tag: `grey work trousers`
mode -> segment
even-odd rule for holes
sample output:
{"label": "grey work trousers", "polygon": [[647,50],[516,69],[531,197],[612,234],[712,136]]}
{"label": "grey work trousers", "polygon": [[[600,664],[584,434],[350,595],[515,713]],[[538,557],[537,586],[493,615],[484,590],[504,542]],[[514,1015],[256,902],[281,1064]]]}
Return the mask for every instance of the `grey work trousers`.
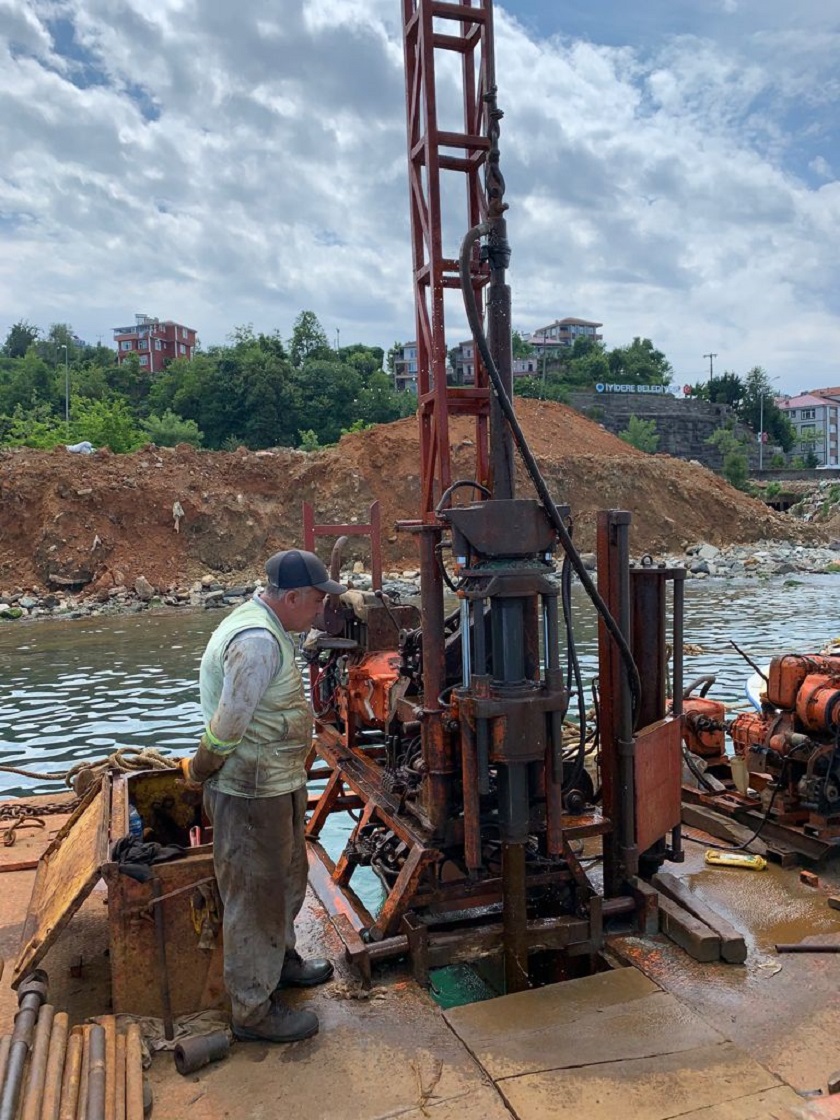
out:
{"label": "grey work trousers", "polygon": [[213,849],[216,880],[223,905],[224,980],[232,1005],[233,1023],[251,1027],[261,1021],[271,1008],[271,995],[279,983],[285,952],[295,948],[294,922],[304,902],[307,880],[307,860],[304,829],[307,792],[305,787],[288,794],[261,798],[248,798],[229,795],[207,786],[204,792],[204,807],[213,825]]}

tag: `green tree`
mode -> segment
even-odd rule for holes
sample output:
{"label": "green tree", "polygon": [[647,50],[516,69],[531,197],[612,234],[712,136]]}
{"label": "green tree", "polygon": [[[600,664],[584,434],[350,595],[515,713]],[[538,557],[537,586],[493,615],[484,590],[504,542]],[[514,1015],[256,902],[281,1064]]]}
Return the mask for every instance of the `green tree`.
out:
{"label": "green tree", "polygon": [[305,310],[300,312],[294,323],[292,336],[289,346],[289,353],[292,364],[295,368],[300,368],[308,358],[331,359],[334,354],[328,342],[326,334],[315,313],[311,311]]}
{"label": "green tree", "polygon": [[64,396],[64,369],[59,376],[53,364],[48,364],[39,356],[34,347],[30,347],[22,357],[0,360],[0,416],[10,416],[17,406],[30,407],[42,403],[47,405],[57,414],[63,412]]}
{"label": "green tree", "polygon": [[635,337],[629,346],[616,348],[609,353],[608,358],[610,373],[613,379],[626,383],[670,384],[673,371],[663,352],[655,348],[651,340],[647,338]]}
{"label": "green tree", "polygon": [[723,375],[711,378],[705,382],[700,382],[693,386],[691,397],[698,399],[704,399],[714,403],[727,405],[737,410],[740,406],[744,393],[744,382],[733,372],[726,371]]}
{"label": "green tree", "polygon": [[748,478],[748,460],[746,452],[746,445],[742,437],[737,436],[731,426],[718,428],[706,442],[720,450],[723,458],[722,469],[722,474],[731,485],[738,489],[744,489]]}
{"label": "green tree", "polygon": [[819,458],[816,452],[816,446],[822,437],[820,433],[814,428],[802,428],[799,432],[799,450],[802,456],[803,464],[806,469],[815,469],[819,464]]}
{"label": "green tree", "polygon": [[757,365],[749,371],[744,380],[744,391],[742,400],[737,410],[740,419],[757,433],[761,430],[763,421],[763,430],[768,433],[769,442],[780,445],[786,453],[792,448],[795,438],[794,430],[790,422],[775,402],[772,385],[764,369]]}
{"label": "green tree", "polygon": [[312,428],[304,431],[299,431],[300,449],[307,452],[317,451],[321,449],[321,445],[316,434]]}
{"label": "green tree", "polygon": [[26,408],[20,405],[16,405],[6,425],[6,430],[0,442],[5,446],[23,446],[40,449],[50,449],[64,442],[66,437],[66,429],[63,421],[53,414],[48,404],[42,402]]}
{"label": "green tree", "polygon": [[362,379],[354,369],[340,362],[316,358],[308,360],[300,371],[300,386],[302,398],[306,402],[305,417],[323,445],[335,443],[340,438],[341,432],[359,418],[358,399],[363,387]]}
{"label": "green tree", "polygon": [[513,395],[534,399],[543,399],[568,404],[570,397],[570,390],[568,385],[564,384],[556,374],[547,375],[545,382],[539,377],[524,376],[514,379],[513,386]]}
{"label": "green tree", "polygon": [[97,448],[106,447],[116,453],[126,453],[137,449],[148,441],[137,423],[128,401],[123,398],[114,396],[107,400],[93,400],[82,398],[74,400],[69,439],[70,443],[89,441]]}
{"label": "green tree", "polygon": [[150,442],[162,447],[173,447],[183,443],[190,444],[197,447],[201,445],[203,436],[194,420],[185,420],[167,408],[161,417],[153,413],[145,420],[141,422],[140,426]]}
{"label": "green tree", "polygon": [[527,336],[522,332],[517,330],[512,330],[512,355],[514,359],[522,359],[532,356],[534,352],[534,346],[527,340]]}
{"label": "green tree", "polygon": [[634,414],[630,416],[627,428],[618,433],[620,439],[637,449],[649,453],[653,453],[657,450],[660,438],[657,432],[655,420],[643,420]]}
{"label": "green tree", "polygon": [[369,377],[366,385],[361,388],[357,397],[357,405],[358,419],[367,425],[386,423],[414,413],[417,407],[417,397],[412,393],[406,392],[398,393],[393,390],[388,375],[381,371]]}
{"label": "green tree", "polygon": [[115,364],[108,377],[109,387],[113,392],[126,399],[137,413],[142,415],[148,409],[148,399],[152,382],[152,375],[148,368],[140,365],[138,353],[132,352],[121,363]]}
{"label": "green tree", "polygon": [[35,343],[40,333],[38,328],[26,320],[22,319],[14,323],[8,333],[3,348],[4,355],[11,358],[19,358],[24,356],[31,345]]}
{"label": "green tree", "polygon": [[362,344],[353,344],[337,350],[337,355],[341,361],[355,369],[366,382],[371,378],[383,372],[384,352],[381,347],[369,347]]}

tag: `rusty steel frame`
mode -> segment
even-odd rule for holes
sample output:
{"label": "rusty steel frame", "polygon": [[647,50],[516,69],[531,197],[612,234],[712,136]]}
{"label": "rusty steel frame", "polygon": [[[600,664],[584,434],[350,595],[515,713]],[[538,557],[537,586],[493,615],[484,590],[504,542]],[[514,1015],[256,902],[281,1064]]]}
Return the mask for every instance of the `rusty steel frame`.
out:
{"label": "rusty steel frame", "polygon": [[382,584],[381,517],[379,500],[375,500],[369,507],[369,521],[364,524],[355,523],[349,524],[329,524],[317,522],[313,505],[307,501],[302,504],[303,534],[304,549],[315,552],[317,537],[364,536],[370,540],[372,588],[381,590]]}
{"label": "rusty steel frame", "polygon": [[[461,288],[457,251],[444,254],[441,203],[441,172],[463,175],[466,189],[466,221],[460,235],[481,222],[487,214],[487,203],[481,177],[490,147],[486,95],[495,83],[492,17],[492,0],[465,0],[461,4],[440,0],[403,0],[403,16],[411,231],[415,304],[421,455],[421,516],[429,522],[438,495],[452,483],[448,417],[458,413],[476,416],[476,479],[486,483],[489,471],[489,393],[487,376],[476,350],[474,387],[450,387],[446,385],[445,290]],[[460,54],[463,91],[463,119],[461,131],[449,131],[439,128],[435,64],[436,52]],[[481,308],[490,270],[474,254],[471,264],[472,285]]]}
{"label": "rusty steel frame", "polygon": [[[506,725],[512,723],[514,740],[531,728],[516,706],[516,674],[495,680],[497,705],[481,699],[484,670],[474,671],[458,693],[459,716],[441,698],[447,684],[443,568],[439,554],[445,530],[456,514],[440,508],[453,483],[449,417],[468,415],[475,417],[475,463],[469,478],[485,490],[488,508],[514,498],[511,436],[476,346],[474,387],[446,385],[445,295],[466,283],[474,298],[500,384],[510,396],[510,294],[504,278],[509,255],[499,161],[492,0],[403,0],[408,166],[417,355],[421,501],[418,519],[397,526],[417,536],[421,571],[422,691],[406,720],[419,723],[423,774],[416,801],[394,792],[380,763],[381,750],[367,748],[350,718],[343,731],[318,719],[310,775],[326,778],[325,788],[312,802],[307,832],[313,880],[349,955],[369,980],[372,961],[409,952],[419,975],[433,963],[502,950],[509,991],[519,987],[529,952],[539,945],[562,947],[569,956],[599,951],[603,916],[640,909],[630,885],[638,866],[632,700],[626,668],[603,621],[600,630],[604,809],[572,819],[561,803],[562,767],[550,749],[556,732],[545,733],[546,746],[538,760],[506,750]],[[335,864],[317,841],[326,819],[352,802],[362,806],[354,838],[371,824],[390,831],[402,849],[390,879],[382,911],[374,919],[351,889],[351,876],[371,855],[351,843]],[[486,754],[468,725],[471,713],[480,715],[482,736],[497,717],[492,749],[501,774],[499,800],[506,798],[501,873],[481,860],[479,750]],[[604,580],[604,597],[629,644],[632,625],[627,573],[630,514],[612,511],[599,529],[599,583]],[[538,664],[538,595],[554,642],[559,639],[556,613],[545,606],[551,594],[512,573],[507,587],[493,583],[491,613],[496,599],[515,605],[504,617],[521,620],[521,646],[511,663]],[[435,56],[460,56],[463,105],[460,132],[439,127]],[[554,915],[531,922],[526,909],[526,888],[545,879],[568,884],[576,900],[577,918]],[[547,872],[526,867],[523,831],[531,824],[522,799],[545,798],[547,852],[566,861]],[[463,250],[445,250],[440,190],[444,175],[463,176],[466,203]],[[591,886],[568,844],[574,837],[602,835],[606,867],[603,898]],[[467,582],[466,599],[477,597],[483,620],[482,556],[504,558],[511,531],[503,513]],[[548,662],[539,719],[561,721],[563,670]],[[503,904],[496,927],[463,928],[458,912]],[[674,734],[670,729],[657,732],[647,744],[646,765],[661,751],[673,752]],[[660,626],[643,651],[654,674],[660,673]],[[454,851],[468,874],[446,883],[440,871]],[[638,783],[642,793],[661,796],[646,768]],[[657,810],[657,820],[671,820],[670,791]],[[538,557],[557,543],[552,539],[531,550]],[[338,536],[341,527],[318,526],[320,531]],[[650,701],[650,711],[661,706],[659,690]]]}

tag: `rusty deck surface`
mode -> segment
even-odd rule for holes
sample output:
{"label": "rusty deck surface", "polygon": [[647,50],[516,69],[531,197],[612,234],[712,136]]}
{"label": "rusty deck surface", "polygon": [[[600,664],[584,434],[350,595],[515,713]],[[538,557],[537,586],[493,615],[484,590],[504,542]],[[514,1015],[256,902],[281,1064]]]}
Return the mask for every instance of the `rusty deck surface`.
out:
{"label": "rusty deck surface", "polygon": [[[545,1117],[597,1119],[621,1115],[623,1120],[765,1120],[840,1119],[840,1097],[827,1095],[828,1078],[840,1067],[840,954],[776,955],[776,941],[840,942],[840,912],[828,907],[828,896],[840,892],[840,873],[821,865],[817,886],[803,884],[795,867],[758,873],[704,868],[701,847],[690,844],[686,864],[676,870],[705,901],[746,934],[749,952],[746,965],[696,964],[663,936],[614,938],[615,954],[632,967],[443,1012],[422,989],[397,971],[377,979],[371,995],[364,999],[341,955],[339,941],[311,891],[300,924],[302,952],[336,958],[337,979],[319,989],[293,996],[318,1011],[322,1031],[312,1040],[285,1046],[236,1043],[227,1059],[184,1078],[177,1073],[170,1052],[156,1054],[149,1072],[157,1120],[276,1117],[293,1108],[298,1120],[379,1120],[393,1117],[442,1120],[540,1120]],[[50,977],[50,1003],[70,1014],[71,1024],[111,1010],[105,891],[100,884],[88,898],[42,963]],[[34,879],[33,869],[2,870],[35,861],[63,820],[54,815],[43,829],[21,831],[13,848],[0,847],[0,953],[7,963],[0,985],[0,1035],[9,1033],[17,1003],[8,983]]]}

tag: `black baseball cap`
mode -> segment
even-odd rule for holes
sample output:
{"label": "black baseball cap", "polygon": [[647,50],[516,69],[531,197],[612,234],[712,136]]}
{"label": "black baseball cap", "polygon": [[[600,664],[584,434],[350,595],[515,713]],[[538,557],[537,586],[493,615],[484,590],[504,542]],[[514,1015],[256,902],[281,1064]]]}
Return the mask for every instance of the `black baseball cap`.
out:
{"label": "black baseball cap", "polygon": [[311,586],[326,593],[336,595],[343,593],[347,589],[339,583],[331,579],[324,563],[312,552],[295,549],[277,552],[267,560],[265,568],[269,584],[277,589],[286,590]]}

